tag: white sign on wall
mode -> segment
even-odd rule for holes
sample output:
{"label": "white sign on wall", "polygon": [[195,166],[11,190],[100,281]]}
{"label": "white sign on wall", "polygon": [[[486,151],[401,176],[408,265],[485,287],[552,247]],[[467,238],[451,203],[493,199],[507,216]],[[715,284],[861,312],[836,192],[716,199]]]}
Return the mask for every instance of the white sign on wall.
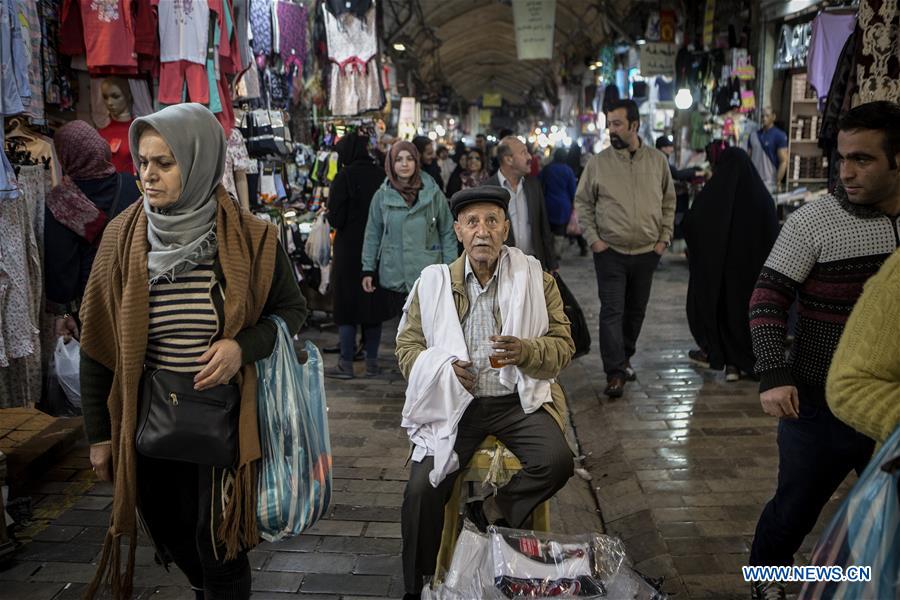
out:
{"label": "white sign on wall", "polygon": [[646,77],[656,75],[663,75],[671,77],[675,75],[675,64],[678,48],[676,44],[664,43],[646,43],[640,47],[640,71],[642,76]]}
{"label": "white sign on wall", "polygon": [[553,47],[555,20],[556,0],[512,0],[516,38],[518,60],[549,59],[553,58]]}

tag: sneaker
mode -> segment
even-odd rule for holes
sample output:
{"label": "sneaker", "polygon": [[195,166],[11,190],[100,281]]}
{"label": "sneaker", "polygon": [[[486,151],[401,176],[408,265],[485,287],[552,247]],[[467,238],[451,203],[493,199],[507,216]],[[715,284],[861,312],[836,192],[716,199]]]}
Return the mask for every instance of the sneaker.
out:
{"label": "sneaker", "polygon": [[699,350],[690,350],[688,353],[689,360],[701,368],[710,369],[710,364],[708,356],[704,351],[697,349]]}
{"label": "sneaker", "polygon": [[629,362],[627,362],[625,368],[625,373],[626,381],[632,382],[637,380],[636,372]]}
{"label": "sneaker", "polygon": [[365,375],[368,378],[372,378],[380,376],[383,372],[382,368],[376,365],[367,365]]}
{"label": "sneaker", "polygon": [[740,370],[735,366],[727,365],[725,371],[725,378],[726,382],[736,382],[740,380]]}
{"label": "sneaker", "polygon": [[771,582],[753,582],[751,585],[751,600],[786,600],[786,594],[784,585],[782,583],[770,581]]}

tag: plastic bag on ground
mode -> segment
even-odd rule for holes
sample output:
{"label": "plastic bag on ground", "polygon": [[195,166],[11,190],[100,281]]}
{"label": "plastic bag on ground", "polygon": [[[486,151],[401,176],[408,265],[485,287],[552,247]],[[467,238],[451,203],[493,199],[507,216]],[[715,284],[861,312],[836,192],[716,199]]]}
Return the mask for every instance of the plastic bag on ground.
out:
{"label": "plastic bag on ground", "polygon": [[609,590],[634,591],[641,600],[659,598],[651,587],[645,584],[642,591],[640,577],[629,578],[625,572],[634,573],[624,564],[625,556],[624,547],[618,539],[600,534],[562,535],[552,533],[489,527],[487,533],[481,533],[467,520],[458,538],[450,568],[441,585],[425,589],[421,597],[425,600],[452,600],[475,598],[498,600],[510,598],[613,598]]}
{"label": "plastic bag on ground", "polygon": [[59,336],[53,358],[57,379],[70,403],[78,409],[81,405],[80,382],[80,345],[78,341],[72,338],[67,344]]}
{"label": "plastic bag on ground", "polygon": [[304,345],[309,358],[304,366],[299,364],[292,339],[283,320],[272,315],[278,329],[276,345],[271,357],[256,362],[258,374],[257,404],[262,457],[259,465],[257,521],[261,537],[270,542],[294,536],[315,524],[326,512],[330,502],[332,483],[332,461],[324,384],[323,362],[317,347],[309,341]]}

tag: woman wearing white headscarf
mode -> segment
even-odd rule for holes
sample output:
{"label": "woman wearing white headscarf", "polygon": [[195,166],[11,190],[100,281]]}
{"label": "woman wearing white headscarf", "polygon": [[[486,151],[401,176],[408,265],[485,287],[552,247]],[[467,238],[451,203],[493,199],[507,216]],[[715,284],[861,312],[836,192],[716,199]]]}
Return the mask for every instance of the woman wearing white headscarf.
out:
{"label": "woman wearing white headscarf", "polygon": [[[226,148],[223,130],[213,115],[200,104],[180,104],[134,121],[130,129],[130,147],[143,189],[143,202],[135,204],[106,227],[82,303],[83,332],[81,378],[84,419],[93,469],[102,480],[115,482],[112,515],[97,573],[86,595],[93,596],[106,578],[116,599],[131,596],[138,517],[135,508],[163,563],[174,562],[185,574],[199,599],[244,599],[250,596],[250,570],[246,552],[257,543],[254,463],[260,456],[256,411],[256,360],[268,356],[275,346],[276,326],[266,315],[279,315],[293,334],[305,320],[306,306],[274,228],[238,207],[221,185]],[[232,468],[216,468],[185,461],[163,460],[140,455],[134,445],[140,395],[139,384],[144,368],[169,370],[193,378],[194,389],[204,391],[229,382],[237,385],[241,393],[237,464]]]}

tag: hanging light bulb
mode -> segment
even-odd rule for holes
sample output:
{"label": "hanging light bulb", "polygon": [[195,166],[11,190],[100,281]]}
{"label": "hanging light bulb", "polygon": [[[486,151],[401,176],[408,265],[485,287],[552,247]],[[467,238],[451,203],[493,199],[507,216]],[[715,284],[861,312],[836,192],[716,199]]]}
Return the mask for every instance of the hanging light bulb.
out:
{"label": "hanging light bulb", "polygon": [[674,100],[675,104],[678,109],[685,110],[691,107],[693,103],[693,98],[691,93],[688,88],[680,88],[677,93]]}

